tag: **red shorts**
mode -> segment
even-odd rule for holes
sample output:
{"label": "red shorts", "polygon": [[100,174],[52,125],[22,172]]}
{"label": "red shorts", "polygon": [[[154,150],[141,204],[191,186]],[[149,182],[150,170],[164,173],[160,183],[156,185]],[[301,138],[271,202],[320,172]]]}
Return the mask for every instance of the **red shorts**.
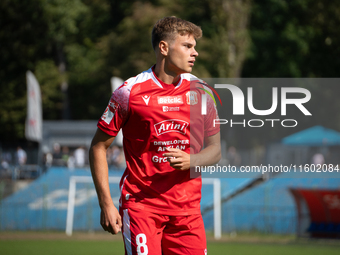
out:
{"label": "red shorts", "polygon": [[201,215],[197,214],[188,216],[170,216],[155,214],[150,212],[131,209],[120,209],[120,213],[123,221],[122,232],[125,248],[125,254],[128,255],[197,255],[207,255],[206,243],[206,239],[203,220]]}

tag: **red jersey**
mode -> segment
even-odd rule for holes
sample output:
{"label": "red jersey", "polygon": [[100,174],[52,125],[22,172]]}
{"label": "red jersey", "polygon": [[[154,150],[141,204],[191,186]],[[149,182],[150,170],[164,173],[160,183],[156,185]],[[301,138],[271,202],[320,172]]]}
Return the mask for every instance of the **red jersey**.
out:
{"label": "red jersey", "polygon": [[114,92],[106,109],[98,123],[98,127],[108,135],[116,136],[121,127],[123,132],[123,144],[127,167],[122,177],[120,184],[121,192],[120,205],[123,209],[132,208],[168,215],[186,215],[200,213],[201,185],[201,178],[190,178],[190,170],[183,171],[172,168],[163,155],[166,151],[166,147],[178,148],[188,153],[195,154],[202,150],[205,137],[214,135],[219,132],[219,125],[213,127],[213,119],[218,118],[216,108],[212,99],[207,95],[207,115],[201,115],[201,95],[206,93],[201,89],[195,87],[203,88],[201,81],[191,74],[182,74],[180,80],[175,84],[166,84],[158,79],[151,68],[137,76],[129,79]]}

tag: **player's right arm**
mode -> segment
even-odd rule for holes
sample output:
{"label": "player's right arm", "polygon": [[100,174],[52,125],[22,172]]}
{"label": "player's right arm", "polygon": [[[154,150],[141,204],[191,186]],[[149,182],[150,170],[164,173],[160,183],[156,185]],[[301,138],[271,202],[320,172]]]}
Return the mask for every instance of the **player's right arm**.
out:
{"label": "player's right arm", "polygon": [[122,224],[120,215],[116,207],[114,206],[110,192],[109,186],[108,175],[108,166],[106,157],[106,153],[108,148],[112,143],[115,137],[107,134],[98,128],[96,133],[92,141],[89,153],[90,166],[93,179],[98,197],[99,203],[101,210],[101,216],[100,223],[104,230],[109,232],[113,234],[117,234],[121,229]]}

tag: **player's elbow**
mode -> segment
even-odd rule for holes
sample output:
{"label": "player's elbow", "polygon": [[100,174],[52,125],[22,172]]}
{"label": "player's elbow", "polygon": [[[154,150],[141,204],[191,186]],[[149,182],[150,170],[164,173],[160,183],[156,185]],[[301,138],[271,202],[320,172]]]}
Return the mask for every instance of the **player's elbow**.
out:
{"label": "player's elbow", "polygon": [[89,149],[89,159],[90,165],[93,161],[94,155],[94,149],[92,143]]}
{"label": "player's elbow", "polygon": [[93,162],[93,161],[98,153],[100,152],[101,148],[99,143],[96,143],[94,139],[93,139],[89,149],[89,159],[90,163]]}

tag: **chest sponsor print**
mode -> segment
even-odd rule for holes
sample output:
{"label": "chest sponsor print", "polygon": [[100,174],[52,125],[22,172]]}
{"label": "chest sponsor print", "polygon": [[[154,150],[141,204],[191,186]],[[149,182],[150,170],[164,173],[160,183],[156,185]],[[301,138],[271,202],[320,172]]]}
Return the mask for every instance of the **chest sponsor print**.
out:
{"label": "chest sponsor print", "polygon": [[183,97],[180,95],[176,96],[159,96],[157,97],[157,101],[159,105],[165,104],[167,105],[172,104],[176,104],[180,105],[183,104]]}
{"label": "chest sponsor print", "polygon": [[189,123],[185,121],[181,120],[173,119],[168,119],[170,120],[165,120],[160,122],[156,124],[154,124],[154,126],[157,136],[159,136],[166,133],[173,132],[177,132],[182,134],[186,134],[187,127],[189,126]]}

